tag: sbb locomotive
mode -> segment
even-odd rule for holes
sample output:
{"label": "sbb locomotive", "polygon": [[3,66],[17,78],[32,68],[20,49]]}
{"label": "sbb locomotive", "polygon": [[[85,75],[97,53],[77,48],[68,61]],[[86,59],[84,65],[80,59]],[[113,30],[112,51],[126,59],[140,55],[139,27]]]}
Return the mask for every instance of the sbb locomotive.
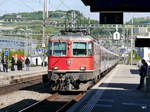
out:
{"label": "sbb locomotive", "polygon": [[83,30],[78,30],[72,31],[62,31],[62,35],[58,36],[54,36],[49,40],[48,45],[48,78],[51,88],[51,89],[56,90],[68,90],[68,91],[80,89],[80,85],[84,83],[86,83],[90,81],[95,81],[101,77],[101,73],[102,73],[109,69],[116,64],[118,60],[118,56],[117,55],[101,46],[99,42],[90,36],[85,34],[87,33]]}

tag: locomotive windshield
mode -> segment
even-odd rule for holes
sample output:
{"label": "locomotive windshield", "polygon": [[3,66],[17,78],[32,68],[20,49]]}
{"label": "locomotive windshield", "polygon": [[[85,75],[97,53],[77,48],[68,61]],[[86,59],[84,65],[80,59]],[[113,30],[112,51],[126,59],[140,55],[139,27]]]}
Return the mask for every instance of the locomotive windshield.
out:
{"label": "locomotive windshield", "polygon": [[66,47],[67,49],[66,45],[67,46],[66,42],[54,42],[53,49],[53,56],[66,56]]}
{"label": "locomotive windshield", "polygon": [[84,42],[74,42],[73,45],[73,56],[92,56],[92,43]]}
{"label": "locomotive windshield", "polygon": [[49,46],[48,49],[49,47],[48,53],[51,57],[52,55],[55,56],[66,56],[66,52],[68,52],[66,50],[67,46],[66,42],[49,42]]}
{"label": "locomotive windshield", "polygon": [[[93,54],[93,46],[92,42],[73,42],[72,47],[72,55],[75,56],[92,56]],[[67,54],[67,42],[60,42],[56,41],[58,42],[49,42],[49,47],[48,54],[51,56],[66,56]]]}

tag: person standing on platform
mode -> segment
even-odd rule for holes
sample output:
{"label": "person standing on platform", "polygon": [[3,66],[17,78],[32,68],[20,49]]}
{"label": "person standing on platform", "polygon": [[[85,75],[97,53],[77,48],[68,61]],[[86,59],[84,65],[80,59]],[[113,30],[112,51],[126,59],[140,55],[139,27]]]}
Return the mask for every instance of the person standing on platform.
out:
{"label": "person standing on platform", "polygon": [[6,72],[8,72],[8,59],[9,58],[5,57],[5,64]]}
{"label": "person standing on platform", "polygon": [[3,65],[3,72],[8,72],[8,61],[6,57],[3,57],[1,61]]}
{"label": "person standing on platform", "polygon": [[27,57],[25,61],[26,69],[26,71],[29,71],[29,67],[30,61],[28,57]]}
{"label": "person standing on platform", "polygon": [[17,60],[17,68],[18,70],[22,70],[22,62],[20,58]]}
{"label": "person standing on platform", "polygon": [[36,58],[36,66],[38,66],[38,58]]}
{"label": "person standing on platform", "polygon": [[14,57],[12,57],[11,62],[11,70],[14,71],[15,70],[14,65],[15,67],[15,61]]}
{"label": "person standing on platform", "polygon": [[140,83],[137,88],[137,90],[140,90],[144,84],[144,79],[147,74],[148,66],[148,65],[144,59],[141,60],[142,64],[142,65],[139,72],[140,76]]}
{"label": "person standing on platform", "polygon": [[2,57],[1,61],[3,68],[3,72],[4,70],[4,57]]}

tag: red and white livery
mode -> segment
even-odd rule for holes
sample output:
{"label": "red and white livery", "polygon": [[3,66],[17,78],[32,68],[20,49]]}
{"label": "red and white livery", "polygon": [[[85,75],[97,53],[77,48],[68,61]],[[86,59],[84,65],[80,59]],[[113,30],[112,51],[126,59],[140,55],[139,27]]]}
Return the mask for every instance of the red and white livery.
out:
{"label": "red and white livery", "polygon": [[101,73],[104,72],[112,67],[116,64],[118,60],[118,56],[110,51],[101,46],[97,40],[88,35],[85,35],[85,31],[81,30],[77,30],[73,31],[69,31],[63,32],[63,35],[58,36],[54,36],[49,40],[48,53],[48,78],[52,89],[63,90],[70,90],[79,89],[81,83],[85,83],[89,81],[94,81],[100,78],[101,77]]}

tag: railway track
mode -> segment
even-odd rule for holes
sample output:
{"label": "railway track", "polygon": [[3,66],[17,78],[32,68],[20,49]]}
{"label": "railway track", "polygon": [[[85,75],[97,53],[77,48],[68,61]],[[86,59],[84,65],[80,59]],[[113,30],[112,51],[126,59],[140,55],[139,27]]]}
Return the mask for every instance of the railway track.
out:
{"label": "railway track", "polygon": [[19,111],[20,112],[51,112],[49,111],[54,112],[64,112],[70,108],[68,107],[70,107],[81,99],[85,94],[84,92],[70,92],[72,93],[68,92],[70,93],[56,93],[49,97],[39,102],[37,102],[30,106]]}
{"label": "railway track", "polygon": [[[64,112],[66,111],[73,105],[77,102],[83,97],[84,97],[87,91],[75,91],[73,92],[69,92],[66,94],[56,93],[51,96],[47,98],[42,100],[42,101],[37,102],[30,106],[19,111],[20,112]],[[100,80],[96,81],[94,85],[90,85],[88,88],[88,90],[89,90],[102,79],[105,77],[103,75]],[[110,70],[106,72],[107,74]]]}
{"label": "railway track", "polygon": [[[36,101],[30,105],[31,106],[25,107],[25,106],[21,108],[16,110],[17,111],[12,111],[15,112],[50,112],[48,111],[55,112],[63,112],[67,110],[74,104],[80,100],[85,94],[86,91],[82,92],[84,91],[73,91],[75,92],[64,93],[66,92],[60,93],[55,93],[51,95],[51,96],[47,98],[42,100],[43,101]],[[17,83],[12,84],[7,86],[6,88],[6,86],[3,88],[1,89],[0,87],[1,91],[0,94],[4,94],[10,92],[15,91],[22,88],[27,87],[31,85],[33,85],[42,81],[42,77],[41,76],[39,77],[34,77],[34,79],[31,79],[30,77],[30,81],[26,79],[26,82],[25,80],[23,81],[16,81]],[[92,88],[95,84],[89,87],[88,88],[88,89]],[[100,80],[104,78],[103,76]],[[108,70],[107,72],[109,72]]]}
{"label": "railway track", "polygon": [[20,79],[15,79],[8,85],[0,86],[0,95],[6,94],[9,93],[16,91],[20,89],[22,89],[26,87],[32,86],[38,84],[42,82],[42,75],[38,76],[28,77]]}

